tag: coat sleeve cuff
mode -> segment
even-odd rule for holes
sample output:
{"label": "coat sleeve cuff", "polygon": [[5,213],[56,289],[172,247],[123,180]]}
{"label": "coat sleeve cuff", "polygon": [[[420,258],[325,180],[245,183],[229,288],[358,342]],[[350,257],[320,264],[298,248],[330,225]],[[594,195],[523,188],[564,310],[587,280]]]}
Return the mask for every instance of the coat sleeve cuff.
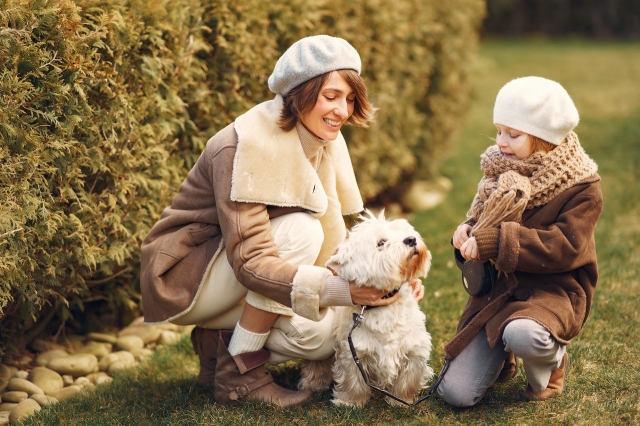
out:
{"label": "coat sleeve cuff", "polygon": [[490,259],[496,259],[498,256],[498,252],[500,233],[499,228],[485,228],[472,232],[476,240],[478,248],[479,260],[484,262]]}
{"label": "coat sleeve cuff", "polygon": [[349,284],[349,282],[338,276],[328,276],[322,285],[319,294],[321,307],[342,306],[355,306],[352,302]]}
{"label": "coat sleeve cuff", "polygon": [[520,224],[516,222],[503,222],[500,227],[498,253],[495,265],[497,270],[509,273],[514,272],[517,267],[520,247],[519,238]]}
{"label": "coat sleeve cuff", "polygon": [[313,321],[321,321],[326,314],[327,308],[320,308],[320,292],[322,285],[327,277],[332,275],[331,271],[322,267],[307,265],[301,265],[293,279],[291,297],[292,309],[296,314]]}

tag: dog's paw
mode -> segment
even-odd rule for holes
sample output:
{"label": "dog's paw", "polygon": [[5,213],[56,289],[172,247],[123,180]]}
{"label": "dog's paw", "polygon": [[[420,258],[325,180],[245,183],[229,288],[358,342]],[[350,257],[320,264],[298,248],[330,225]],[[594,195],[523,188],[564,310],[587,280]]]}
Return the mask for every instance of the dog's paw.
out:
{"label": "dog's paw", "polygon": [[339,406],[355,407],[359,407],[360,408],[364,406],[364,404],[359,404],[354,402],[344,401],[340,399],[332,399],[331,401],[334,405]]}

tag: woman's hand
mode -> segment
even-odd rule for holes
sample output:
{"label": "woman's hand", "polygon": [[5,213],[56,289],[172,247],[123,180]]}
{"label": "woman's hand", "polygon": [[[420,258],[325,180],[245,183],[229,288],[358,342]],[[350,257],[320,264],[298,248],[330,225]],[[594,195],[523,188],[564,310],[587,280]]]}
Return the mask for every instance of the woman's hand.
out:
{"label": "woman's hand", "polygon": [[460,249],[463,244],[469,239],[469,235],[471,231],[472,227],[468,224],[460,224],[457,228],[453,236],[452,241],[455,248]]}
{"label": "woman's hand", "polygon": [[421,280],[419,279],[415,279],[409,283],[413,288],[413,295],[419,303],[422,299],[423,299],[425,291],[424,286]]}
{"label": "woman's hand", "polygon": [[479,256],[477,243],[475,237],[470,237],[461,245],[459,249],[463,257],[467,260],[478,260]]}
{"label": "woman's hand", "polygon": [[355,281],[351,281],[349,282],[352,301],[354,304],[364,306],[383,306],[388,305],[396,301],[399,296],[399,292],[389,298],[381,299],[389,293],[389,292],[371,287],[361,286],[356,285]]}

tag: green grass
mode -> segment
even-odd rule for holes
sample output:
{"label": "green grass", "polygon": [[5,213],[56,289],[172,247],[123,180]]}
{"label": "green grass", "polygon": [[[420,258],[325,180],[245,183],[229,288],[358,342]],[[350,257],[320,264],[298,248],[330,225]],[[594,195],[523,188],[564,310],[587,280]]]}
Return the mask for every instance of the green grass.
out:
{"label": "green grass", "polygon": [[[495,131],[492,125],[493,100],[501,86],[513,77],[539,75],[559,81],[571,94],[581,114],[581,122],[576,130],[586,151],[599,164],[605,200],[604,209],[596,234],[600,271],[601,275],[590,316],[582,332],[569,347],[573,363],[565,392],[561,397],[542,403],[527,403],[521,398],[526,382],[521,373],[509,383],[493,386],[478,406],[464,410],[451,408],[436,396],[413,408],[391,408],[378,396],[363,410],[331,406],[329,392],[319,395],[309,404],[284,410],[260,404],[246,404],[230,408],[216,404],[211,393],[194,385],[198,364],[188,339],[173,347],[158,351],[148,364],[138,369],[117,375],[111,385],[100,387],[94,392],[44,410],[25,423],[33,425],[87,425],[302,424],[306,425],[397,424],[512,424],[523,425],[556,424],[640,424],[640,402],[637,390],[640,386],[638,331],[640,327],[638,295],[640,291],[640,187],[636,184],[640,178],[640,45],[616,43],[521,41],[486,43],[482,46],[474,75],[475,87],[471,109],[443,168],[443,174],[452,180],[454,188],[445,202],[435,210],[410,216],[435,256],[431,273],[426,282],[426,296],[423,304],[434,345],[432,366],[438,371],[442,366],[443,346],[452,336],[466,299],[451,259],[451,248],[448,242],[456,226],[463,220],[480,177],[479,156],[490,143]],[[296,362],[273,369],[277,381],[293,387],[299,371]]]}

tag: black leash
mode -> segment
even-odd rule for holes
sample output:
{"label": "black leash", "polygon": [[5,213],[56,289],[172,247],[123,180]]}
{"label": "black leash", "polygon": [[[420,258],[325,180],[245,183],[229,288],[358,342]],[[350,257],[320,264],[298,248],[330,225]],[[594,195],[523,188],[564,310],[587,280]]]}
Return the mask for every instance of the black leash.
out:
{"label": "black leash", "polygon": [[358,327],[359,327],[364,319],[363,313],[367,308],[367,306],[362,306],[361,314],[353,313],[354,324],[348,335],[348,341],[352,356],[366,384],[371,388],[391,398],[408,406],[414,406],[431,397],[435,392],[442,380],[449,366],[450,360],[446,359],[443,367],[435,383],[427,394],[421,397],[413,403],[408,402],[401,398],[396,396],[385,390],[369,383],[367,376],[361,364],[356,352],[351,336],[353,331]]}

